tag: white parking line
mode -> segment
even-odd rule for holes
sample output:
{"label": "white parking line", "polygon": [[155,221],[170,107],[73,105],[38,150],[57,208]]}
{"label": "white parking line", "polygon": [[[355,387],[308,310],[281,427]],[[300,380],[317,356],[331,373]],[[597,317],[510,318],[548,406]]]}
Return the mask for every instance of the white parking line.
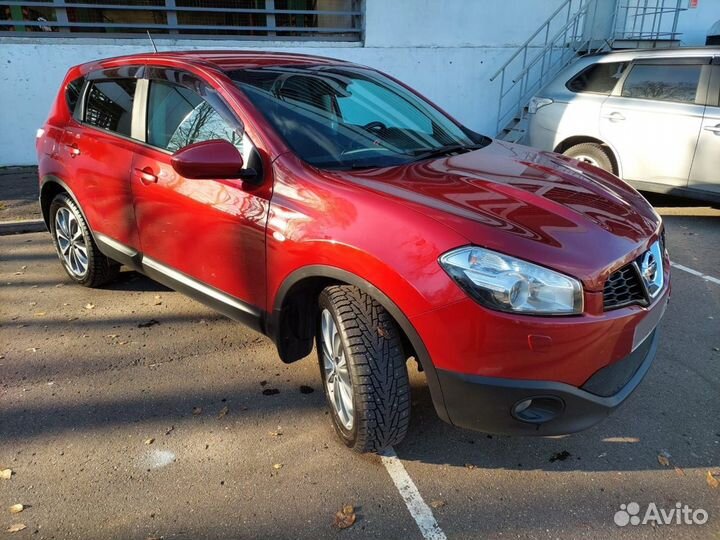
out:
{"label": "white parking line", "polygon": [[388,472],[406,505],[408,510],[418,526],[423,537],[427,540],[447,540],[446,536],[439,526],[430,508],[424,501],[417,488],[412,480],[392,447],[390,447],[380,455],[383,464]]}
{"label": "white parking line", "polygon": [[685,272],[689,273],[707,281],[720,285],[720,279],[707,275],[703,274],[703,273],[693,269],[674,262],[671,262],[672,267]]}

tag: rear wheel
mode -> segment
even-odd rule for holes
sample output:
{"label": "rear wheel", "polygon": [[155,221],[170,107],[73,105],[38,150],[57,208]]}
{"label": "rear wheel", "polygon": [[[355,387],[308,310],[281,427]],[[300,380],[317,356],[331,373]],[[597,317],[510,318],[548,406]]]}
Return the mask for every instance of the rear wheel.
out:
{"label": "rear wheel", "polygon": [[51,203],[49,213],[50,229],[55,247],[60,260],[69,276],[77,283],[89,287],[95,287],[106,284],[114,279],[119,271],[119,264],[103,255],[96,246],[89,229],[76,203],[65,192],[56,196]]}
{"label": "rear wheel", "polygon": [[583,143],[572,146],[562,153],[567,156],[590,164],[611,173],[614,173],[612,160],[608,152],[602,145],[595,143]]}
{"label": "rear wheel", "polygon": [[410,393],[408,376],[399,335],[393,320],[383,307],[366,294],[353,286],[331,286],[323,290],[319,298],[320,314],[317,335],[317,346],[321,376],[336,431],[345,444],[358,452],[377,452],[401,441],[406,434],[410,417]]}

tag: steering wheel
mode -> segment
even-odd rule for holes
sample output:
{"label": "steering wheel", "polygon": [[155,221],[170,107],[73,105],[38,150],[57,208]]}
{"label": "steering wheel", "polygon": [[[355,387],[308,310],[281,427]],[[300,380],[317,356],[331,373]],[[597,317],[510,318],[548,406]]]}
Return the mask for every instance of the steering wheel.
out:
{"label": "steering wheel", "polygon": [[387,129],[387,126],[383,123],[379,121],[372,121],[367,124],[363,125],[363,129],[370,131],[379,131]]}

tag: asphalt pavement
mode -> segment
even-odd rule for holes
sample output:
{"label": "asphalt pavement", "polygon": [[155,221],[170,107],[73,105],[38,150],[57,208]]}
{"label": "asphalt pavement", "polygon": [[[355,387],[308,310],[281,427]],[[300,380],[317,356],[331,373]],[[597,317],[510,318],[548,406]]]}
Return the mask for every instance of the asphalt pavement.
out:
{"label": "asphalt pavement", "polygon": [[[134,272],[124,271],[117,283],[97,291],[73,285],[61,269],[47,233],[0,236],[0,469],[12,469],[10,479],[0,479],[0,536],[14,538],[148,539],[255,538],[422,538],[421,531],[380,457],[350,453],[335,437],[324,402],[316,356],[284,366],[269,340]],[[645,381],[619,411],[594,428],[565,438],[498,437],[457,429],[438,420],[423,375],[411,367],[413,414],[408,438],[394,450],[442,534],[448,538],[720,538],[720,489],[711,482],[720,471],[720,280],[720,253],[720,210],[665,199],[653,202],[663,205],[672,260],[701,274],[675,269],[672,274],[673,296],[663,321],[659,354]],[[709,514],[704,525],[615,525],[614,515],[632,501],[644,511],[651,502],[668,511],[680,503]],[[351,504],[356,522],[342,531],[335,524],[335,513]],[[27,527],[16,533],[4,532],[15,523]],[[8,506],[24,504],[23,512],[10,514]]]}

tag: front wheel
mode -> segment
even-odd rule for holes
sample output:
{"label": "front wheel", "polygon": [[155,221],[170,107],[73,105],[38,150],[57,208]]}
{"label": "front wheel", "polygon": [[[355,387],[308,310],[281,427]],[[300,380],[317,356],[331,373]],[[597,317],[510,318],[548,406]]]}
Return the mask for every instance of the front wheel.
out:
{"label": "front wheel", "polygon": [[317,336],[317,347],[321,374],[327,399],[336,431],[345,444],[358,452],[378,452],[403,440],[408,427],[410,416],[410,391],[407,371],[399,334],[394,322],[385,309],[368,295],[353,286],[331,286],[323,290],[319,298],[319,316]]}
{"label": "front wheel", "polygon": [[602,145],[594,143],[583,143],[572,146],[562,153],[567,156],[600,168],[610,173],[614,173],[613,163],[608,152]]}

